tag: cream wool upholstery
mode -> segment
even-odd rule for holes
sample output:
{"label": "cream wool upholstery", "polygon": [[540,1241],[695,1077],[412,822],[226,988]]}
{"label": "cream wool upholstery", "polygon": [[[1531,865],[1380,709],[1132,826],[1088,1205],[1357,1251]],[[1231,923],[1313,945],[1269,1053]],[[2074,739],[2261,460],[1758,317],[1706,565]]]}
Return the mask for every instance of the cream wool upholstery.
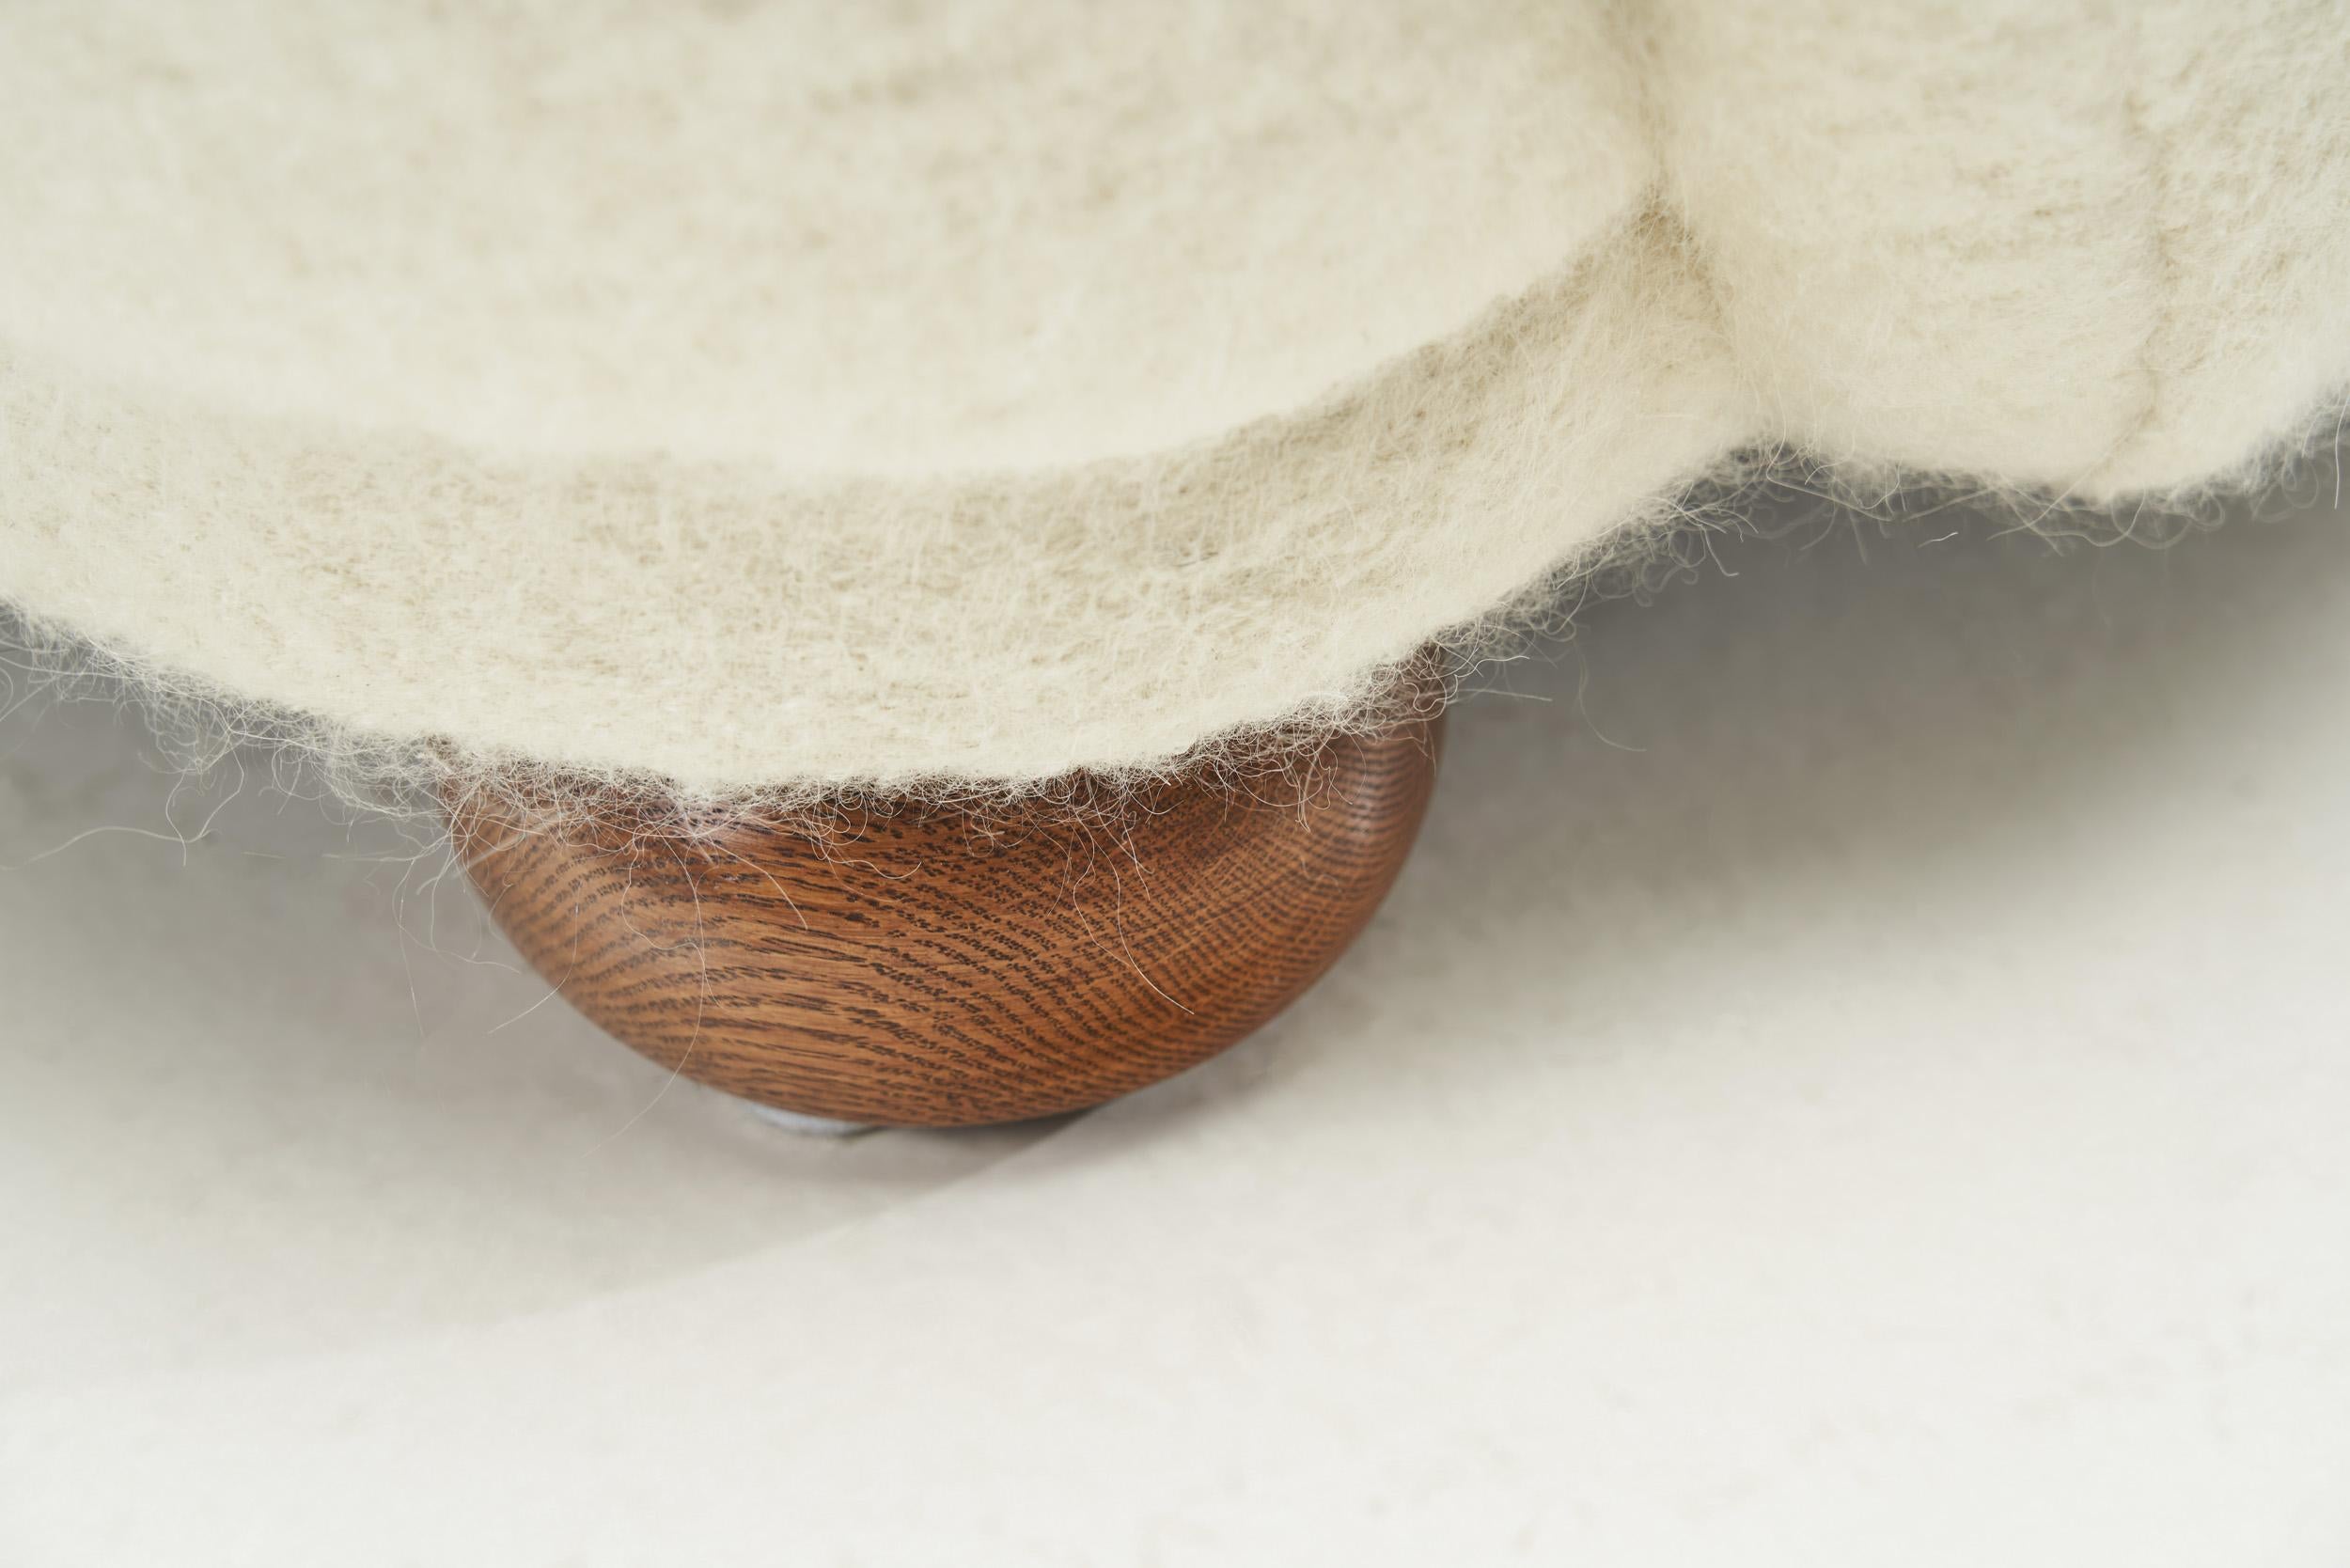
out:
{"label": "cream wool upholstery", "polygon": [[2255,478],[2279,449],[2336,416],[2350,372],[2350,11],[2332,0],[2129,6],[1690,0],[1606,5],[1210,3],[1182,8],[1010,0],[868,7],[635,0],[484,6],[19,0],[0,19],[0,597],[41,655],[70,643],[228,730],[258,721],[377,769],[526,761],[664,780],[689,796],[1038,778],[1075,767],[1150,768],[1224,735],[1360,713],[1392,663],[1433,638],[1466,649],[1568,572],[1668,516],[1691,483],[1757,452],[1799,451],[1844,482],[1930,475],[2050,506],[2140,504]]}

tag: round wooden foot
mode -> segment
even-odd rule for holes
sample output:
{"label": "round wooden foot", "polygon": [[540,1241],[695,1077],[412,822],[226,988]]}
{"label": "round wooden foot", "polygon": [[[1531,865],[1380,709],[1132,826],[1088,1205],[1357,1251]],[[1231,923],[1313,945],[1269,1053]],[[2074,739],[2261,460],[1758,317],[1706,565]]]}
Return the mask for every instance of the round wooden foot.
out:
{"label": "round wooden foot", "polygon": [[1335,740],[1284,776],[1221,784],[1200,777],[1154,786],[1105,815],[1043,803],[984,809],[846,805],[821,833],[800,823],[728,820],[701,827],[609,799],[592,813],[557,816],[513,795],[483,791],[453,807],[452,837],[468,872],[516,947],[578,1009],[626,1044],[689,1077],[791,1111],[868,1123],[937,1126],[1013,1121],[1086,1107],[1158,1080],[1226,1048],[1296,997],[1346,949],[1384,897],[1410,849],[1432,790],[1442,719],[1418,718],[1374,738]]}

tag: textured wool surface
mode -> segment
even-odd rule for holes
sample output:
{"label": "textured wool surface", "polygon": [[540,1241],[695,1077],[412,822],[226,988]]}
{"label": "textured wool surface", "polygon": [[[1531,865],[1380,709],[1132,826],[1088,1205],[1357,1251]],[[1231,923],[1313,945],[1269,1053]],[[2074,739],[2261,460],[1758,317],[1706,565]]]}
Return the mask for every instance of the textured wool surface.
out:
{"label": "textured wool surface", "polygon": [[1034,780],[1077,768],[1149,769],[1223,739],[1362,716],[1424,643],[1473,654],[1562,580],[1637,545],[1705,478],[1791,451],[1841,488],[1931,477],[2049,509],[2142,507],[2243,482],[2338,409],[2350,371],[2350,12],[2333,0],[1882,6],[1871,0],[1348,6],[1238,0],[1173,8],[1014,0],[846,8],[796,4],[344,4],[24,0],[0,27],[0,600],[36,665],[60,649],[226,735],[259,727],[394,775],[529,762],[662,780],[688,796]]}

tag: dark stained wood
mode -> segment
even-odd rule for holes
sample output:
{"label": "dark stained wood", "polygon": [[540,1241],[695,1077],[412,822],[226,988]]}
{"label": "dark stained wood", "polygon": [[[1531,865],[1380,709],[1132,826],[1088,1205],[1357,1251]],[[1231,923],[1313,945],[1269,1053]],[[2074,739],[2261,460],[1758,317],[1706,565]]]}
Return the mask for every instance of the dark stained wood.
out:
{"label": "dark stained wood", "polygon": [[1409,851],[1433,788],[1442,718],[1411,718],[1379,737],[1333,740],[1278,775],[1229,782],[1199,776],[1155,786],[1105,808],[1080,779],[1077,813],[1066,800],[984,809],[843,803],[822,834],[798,822],[728,821],[687,826],[616,798],[588,819],[549,816],[520,792],[480,792],[452,810],[452,836],[470,875],[517,948],[583,1012],[626,1044],[694,1079],[789,1110],[866,1123],[939,1126],[1020,1120],[1091,1105],[1179,1072],[1239,1041],[1304,991],[1352,942],[1383,899]]}

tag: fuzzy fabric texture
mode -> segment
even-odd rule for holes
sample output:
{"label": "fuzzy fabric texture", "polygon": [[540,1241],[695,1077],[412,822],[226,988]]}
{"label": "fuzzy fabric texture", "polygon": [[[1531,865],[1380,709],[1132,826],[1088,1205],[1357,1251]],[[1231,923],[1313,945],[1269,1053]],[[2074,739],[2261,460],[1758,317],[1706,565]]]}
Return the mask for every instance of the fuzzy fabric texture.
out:
{"label": "fuzzy fabric texture", "polygon": [[1543,5],[1220,0],[1180,8],[988,0],[888,6],[524,0],[492,6],[22,0],[0,28],[0,599],[37,665],[61,647],[233,734],[265,722],[316,750],[424,777],[522,764],[651,780],[693,798],[999,784],[1158,766],[1222,740],[1358,720],[1426,643],[1472,654],[1559,581],[1636,542],[1708,475],[1792,450],[1844,486],[1931,477],[2050,508],[2136,506],[2244,481],[2339,408],[2350,373],[2350,12],[2333,0],[2149,4],[1670,0]]}

